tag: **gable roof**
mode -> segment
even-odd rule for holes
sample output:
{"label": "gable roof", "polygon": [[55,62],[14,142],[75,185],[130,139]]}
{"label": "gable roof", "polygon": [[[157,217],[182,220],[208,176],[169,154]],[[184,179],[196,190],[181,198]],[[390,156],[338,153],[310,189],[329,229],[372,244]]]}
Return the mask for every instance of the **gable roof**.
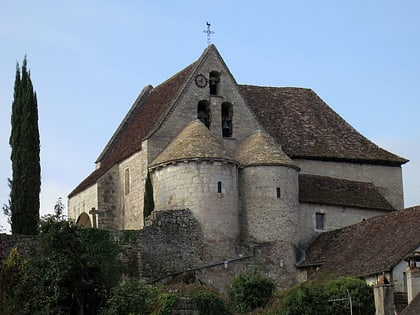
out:
{"label": "gable roof", "polygon": [[323,176],[307,174],[299,174],[299,202],[322,204],[347,207],[368,209],[392,211],[396,209],[386,200],[373,183],[341,179]]}
{"label": "gable roof", "polygon": [[306,251],[305,260],[299,267],[305,267],[319,265],[319,270],[312,276],[317,277],[324,275],[346,275],[360,277],[389,271],[407,255],[420,246],[420,206],[392,212],[389,214],[375,217],[348,227],[320,234]]}
{"label": "gable roof", "polygon": [[213,136],[208,128],[199,120],[195,120],[187,125],[151,164],[151,167],[155,167],[167,163],[188,160],[204,159],[221,160],[228,160],[234,162],[233,158],[219,141]]}
{"label": "gable roof", "polygon": [[420,313],[420,293],[418,293],[414,299],[411,302],[400,314],[401,315],[419,315]]}
{"label": "gable roof", "polygon": [[[302,158],[365,162],[375,164],[400,165],[408,161],[376,146],[358,133],[331,109],[311,90],[295,88],[268,88],[245,85],[238,85],[243,96],[259,121],[277,142],[281,144],[284,151],[290,158]],[[135,102],[126,116],[98,158],[100,166],[79,184],[68,196],[71,197],[91,186],[113,166],[127,158],[141,149],[141,143],[151,135],[162,122],[170,111],[186,84],[191,81],[195,71],[210,53],[216,54],[224,65],[224,61],[214,45],[210,45],[204,51],[199,59],[156,87],[146,87]]]}
{"label": "gable roof", "polygon": [[282,146],[284,152],[293,159],[299,158],[320,160],[361,162],[371,164],[400,165],[408,161],[379,147],[360,134],[335,112],[315,93],[311,89],[297,88],[264,87],[247,85],[240,85],[241,92],[260,123]]}

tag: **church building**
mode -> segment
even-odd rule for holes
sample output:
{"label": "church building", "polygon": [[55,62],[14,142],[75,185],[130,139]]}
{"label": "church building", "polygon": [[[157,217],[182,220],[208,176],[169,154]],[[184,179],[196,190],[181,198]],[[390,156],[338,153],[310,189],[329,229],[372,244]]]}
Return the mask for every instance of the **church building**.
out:
{"label": "church building", "polygon": [[[155,215],[186,209],[198,223],[204,243],[208,245],[208,260],[230,257],[243,257],[243,246],[255,252],[259,244],[274,244],[265,257],[275,257],[277,266],[293,269],[294,265],[303,259],[304,250],[317,235],[404,208],[401,166],[408,161],[381,148],[359,133],[325,103],[314,91],[305,88],[271,87],[238,84],[214,45],[209,45],[197,60],[156,87],[146,85],[96,161],[96,169],[81,182],[69,195],[68,206],[69,217],[74,219],[79,225],[112,230],[144,230]],[[155,208],[149,218],[144,218],[143,210],[146,180],[149,174],[152,184]]]}

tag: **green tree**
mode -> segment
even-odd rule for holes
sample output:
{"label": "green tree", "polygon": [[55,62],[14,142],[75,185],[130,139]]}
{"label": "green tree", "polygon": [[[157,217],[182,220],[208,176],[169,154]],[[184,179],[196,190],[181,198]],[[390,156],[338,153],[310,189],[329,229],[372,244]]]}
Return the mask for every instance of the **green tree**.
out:
{"label": "green tree", "polygon": [[155,207],[154,203],[153,188],[150,174],[148,171],[145,184],[144,199],[144,205],[143,212],[144,218],[145,218],[151,214]]}
{"label": "green tree", "polygon": [[273,281],[260,275],[254,270],[251,274],[239,274],[235,276],[229,289],[229,295],[232,302],[237,311],[243,314],[259,307],[265,306],[273,296],[275,289],[275,285]]}
{"label": "green tree", "polygon": [[30,76],[30,72],[27,68],[27,59],[25,55],[23,62],[21,72],[17,63],[14,91],[14,99],[12,104],[11,127],[11,134],[9,142],[11,146],[12,176],[10,199],[11,225],[13,234],[20,234],[35,235],[37,232],[37,227],[39,219],[39,211],[40,203],[39,199],[40,189],[40,145],[38,123],[38,112],[37,97],[34,91]]}
{"label": "green tree", "polygon": [[356,315],[372,315],[375,313],[373,291],[363,280],[351,277],[342,277],[337,279],[328,281],[323,283],[305,283],[298,285],[287,291],[283,297],[282,305],[280,315],[335,315],[350,314],[350,304],[348,298],[350,294],[352,305],[352,312]]}

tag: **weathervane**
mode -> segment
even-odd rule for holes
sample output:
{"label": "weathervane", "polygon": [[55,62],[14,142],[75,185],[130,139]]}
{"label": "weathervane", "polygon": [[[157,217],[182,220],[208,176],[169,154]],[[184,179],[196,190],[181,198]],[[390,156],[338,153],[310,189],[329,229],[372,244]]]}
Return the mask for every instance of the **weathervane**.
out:
{"label": "weathervane", "polygon": [[207,27],[207,30],[202,31],[207,34],[207,42],[209,46],[210,44],[211,34],[214,34],[215,32],[210,30],[210,28],[211,24],[208,22],[206,23]]}

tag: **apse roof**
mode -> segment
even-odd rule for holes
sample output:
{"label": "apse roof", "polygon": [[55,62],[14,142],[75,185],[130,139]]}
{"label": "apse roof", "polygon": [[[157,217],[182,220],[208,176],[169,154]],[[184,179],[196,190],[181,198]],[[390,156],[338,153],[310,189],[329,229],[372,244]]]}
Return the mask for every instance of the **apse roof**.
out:
{"label": "apse roof", "polygon": [[199,120],[195,120],[187,125],[151,164],[152,167],[173,162],[189,160],[228,160],[234,162],[233,158],[219,141],[213,136],[208,128]]}
{"label": "apse roof", "polygon": [[259,165],[283,165],[296,168],[299,168],[294,165],[292,161],[282,150],[280,145],[274,141],[274,139],[262,131],[257,131],[242,140],[235,153],[235,157],[242,166]]}

